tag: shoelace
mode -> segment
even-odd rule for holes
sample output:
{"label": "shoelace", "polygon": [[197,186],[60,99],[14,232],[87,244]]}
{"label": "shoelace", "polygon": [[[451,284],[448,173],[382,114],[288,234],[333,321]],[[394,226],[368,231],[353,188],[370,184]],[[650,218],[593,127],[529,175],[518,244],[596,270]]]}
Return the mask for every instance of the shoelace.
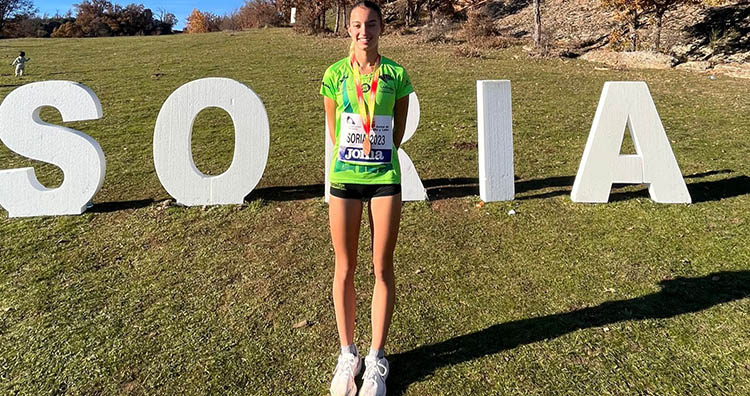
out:
{"label": "shoelace", "polygon": [[374,375],[373,371],[377,371],[378,373],[381,377],[385,377],[387,373],[388,370],[386,366],[379,361],[373,366],[367,367],[367,368],[363,377],[366,379],[374,381],[373,377]]}
{"label": "shoelace", "polygon": [[335,374],[340,372],[348,377],[353,376],[353,372],[355,361],[354,359],[345,357],[344,356],[340,356],[335,370]]}

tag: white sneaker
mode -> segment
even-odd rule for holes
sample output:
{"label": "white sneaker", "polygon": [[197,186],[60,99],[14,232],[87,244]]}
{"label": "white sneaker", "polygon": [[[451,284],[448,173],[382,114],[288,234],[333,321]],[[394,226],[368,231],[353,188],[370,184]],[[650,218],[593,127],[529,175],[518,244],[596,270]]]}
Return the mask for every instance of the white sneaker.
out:
{"label": "white sneaker", "polygon": [[363,383],[360,391],[359,396],[386,396],[386,380],[389,373],[389,366],[388,361],[384,358],[378,358],[368,355],[365,359],[365,371],[363,377]]}
{"label": "white sneaker", "polygon": [[343,353],[338,356],[338,361],[330,387],[330,396],[356,396],[357,389],[354,378],[361,371],[362,365],[360,357],[349,353]]}

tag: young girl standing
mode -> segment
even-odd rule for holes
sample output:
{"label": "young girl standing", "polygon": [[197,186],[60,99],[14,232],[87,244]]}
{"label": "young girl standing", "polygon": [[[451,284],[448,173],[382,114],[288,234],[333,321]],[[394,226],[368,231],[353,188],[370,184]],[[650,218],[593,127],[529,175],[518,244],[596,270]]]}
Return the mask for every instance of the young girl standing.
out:
{"label": "young girl standing", "polygon": [[357,261],[358,238],[364,202],[369,202],[368,209],[372,238],[372,253],[375,281],[371,310],[372,338],[369,352],[364,361],[365,370],[360,395],[384,396],[386,391],[385,382],[389,372],[389,365],[384,356],[384,347],[395,303],[395,285],[393,267],[393,256],[399,228],[401,205],[401,174],[397,151],[403,137],[408,109],[408,97],[413,91],[408,75],[402,66],[380,55],[378,49],[379,38],[384,26],[381,10],[373,1],[359,1],[351,10],[348,32],[351,38],[350,56],[331,65],[325,73],[321,87],[330,137],[334,143],[334,153],[330,169],[331,183],[329,209],[331,235],[335,253],[335,271],[333,285],[333,297],[341,350],[330,388],[331,396],[354,396],[358,392],[354,379],[361,369],[362,362],[354,342],[355,308],[354,274]]}

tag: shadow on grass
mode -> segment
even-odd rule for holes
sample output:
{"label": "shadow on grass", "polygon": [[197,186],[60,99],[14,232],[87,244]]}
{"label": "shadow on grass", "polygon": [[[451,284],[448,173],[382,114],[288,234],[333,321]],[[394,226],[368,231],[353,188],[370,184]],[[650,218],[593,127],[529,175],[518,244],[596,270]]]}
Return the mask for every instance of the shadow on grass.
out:
{"label": "shadow on grass", "polygon": [[256,199],[261,199],[269,201],[286,201],[301,200],[315,198],[319,198],[324,196],[324,184],[310,184],[312,185],[290,186],[281,186],[257,188],[245,197],[245,202],[250,202]]}
{"label": "shadow on grass", "polygon": [[459,177],[457,178],[445,178],[427,179],[422,181],[428,196],[428,200],[432,201],[451,198],[460,198],[470,196],[479,195],[479,182],[478,178],[466,178]]}
{"label": "shadow on grass", "polygon": [[455,337],[439,343],[419,347],[413,350],[389,356],[392,367],[397,367],[388,378],[389,395],[402,395],[411,384],[432,375],[438,369],[477,359],[528,344],[555,338],[580,330],[626,321],[670,318],[684,314],[698,312],[720,304],[747,298],[750,294],[750,271],[719,272],[696,278],[677,278],[660,282],[661,291],[636,298],[606,302],[594,307],[584,308],[569,312],[496,324],[479,331]]}
{"label": "shadow on grass", "polygon": [[[727,198],[750,194],[750,177],[742,175],[729,178],[712,181],[703,181],[686,184],[691,197],[692,203],[698,203],[716,201]],[[613,202],[627,200],[637,198],[649,198],[648,188],[645,187],[638,190],[625,192],[611,193],[609,201]]]}
{"label": "shadow on grass", "polygon": [[[694,182],[687,185],[694,203],[718,200],[741,195],[750,194],[750,179],[746,176],[737,176],[731,178],[713,181]],[[459,177],[455,178],[439,178],[422,180],[430,201],[453,198],[460,198],[479,195],[479,178]],[[259,188],[255,189],[245,197],[245,201],[249,202],[258,198],[270,201],[287,201],[300,200],[324,197],[324,184],[313,184],[297,186],[280,186]],[[569,195],[576,176],[554,176],[545,178],[518,181],[516,177],[515,188],[516,194],[520,194],[552,188],[557,190],[514,198],[518,200],[538,199]],[[646,187],[634,191],[614,192],[610,195],[610,201],[618,201],[643,197],[648,198],[648,192]],[[685,176],[686,179],[695,179],[720,174],[733,173],[730,169],[711,171]],[[632,187],[632,185],[616,184],[612,188]]]}
{"label": "shadow on grass", "polygon": [[693,203],[713,201],[733,197],[750,194],[750,177],[743,175],[715,181],[710,181],[691,183],[687,185],[689,191],[692,198]]}
{"label": "shadow on grass", "polygon": [[691,175],[687,175],[683,177],[687,179],[690,178],[700,178],[714,175],[719,174],[725,174],[732,173],[734,172],[730,169],[723,169],[719,170],[713,170],[700,173],[696,173]]}
{"label": "shadow on grass", "polygon": [[[438,178],[425,180],[423,182],[427,192],[430,201],[451,198],[459,198],[479,195],[479,182],[478,178]],[[572,187],[575,176],[556,176],[545,178],[519,181],[516,176],[515,187],[516,194],[537,190],[556,187]],[[541,198],[543,197],[569,194],[569,191],[556,191],[527,197],[515,198],[518,199]]]}
{"label": "shadow on grass", "polygon": [[101,213],[106,213],[118,211],[123,210],[144,208],[154,203],[154,199],[147,199],[137,200],[114,202],[110,202],[96,203],[86,212]]}
{"label": "shadow on grass", "polygon": [[[717,180],[707,181],[698,181],[686,184],[693,203],[708,202],[750,194],[750,177],[742,175]],[[559,176],[540,179],[516,182],[516,194],[556,187],[561,189],[552,191],[514,198],[518,200],[541,199],[570,194],[576,176]],[[610,194],[609,202],[614,202],[640,198],[650,198],[646,185],[636,190],[626,191],[614,191]],[[684,176],[685,179],[695,179],[722,174],[729,174],[734,171],[727,169],[722,169],[693,174]],[[615,190],[625,187],[634,187],[630,184],[615,184],[611,187]]]}

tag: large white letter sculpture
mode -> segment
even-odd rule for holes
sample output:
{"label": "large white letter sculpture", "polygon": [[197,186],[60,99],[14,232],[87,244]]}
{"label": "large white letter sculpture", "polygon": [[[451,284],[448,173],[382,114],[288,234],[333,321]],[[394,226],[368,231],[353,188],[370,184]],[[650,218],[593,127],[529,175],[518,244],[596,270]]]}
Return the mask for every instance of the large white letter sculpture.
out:
{"label": "large white letter sculpture", "polygon": [[59,111],[64,122],[98,119],[102,117],[102,107],[95,93],[84,85],[67,81],[46,81],[23,85],[10,93],[0,105],[0,140],[11,150],[28,158],[54,164],[63,170],[64,180],[58,188],[49,189],[39,183],[33,168],[23,168],[0,171],[0,203],[8,212],[9,217],[81,214],[103,183],[106,165],[104,154],[99,144],[90,136],[72,129],[47,123],[40,119],[40,112],[43,107],[53,107]]}
{"label": "large white letter sculpture", "polygon": [[[625,183],[648,184],[650,197],[655,201],[662,203],[690,203],[691,199],[652,98],[645,82],[606,82],[604,86],[588,139],[572,190],[571,199],[575,202],[598,202],[603,203],[608,201],[612,183]],[[620,155],[622,140],[626,126],[630,132],[637,155]]]}
{"label": "large white letter sculpture", "polygon": [[478,79],[477,84],[478,147],[480,197],[484,202],[514,200],[514,175],[513,152],[511,89],[511,84],[509,80],[482,81]]}
{"label": "large white letter sculpture", "polygon": [[[413,163],[410,158],[402,148],[399,148],[398,153],[401,170],[402,201],[413,201],[426,200],[427,196],[426,191]],[[407,116],[405,131],[401,146],[413,136],[419,124],[420,118],[420,105],[416,93],[411,93],[409,97],[409,108]],[[329,170],[332,157],[333,143],[330,139],[328,127],[326,119],[325,142],[325,202],[329,201],[330,182],[329,177]]]}
{"label": "large white letter sculpture", "polygon": [[[181,204],[189,206],[220,204],[241,204],[248,193],[256,186],[264,171],[268,157],[270,139],[268,118],[262,101],[250,88],[234,80],[223,78],[206,78],[190,82],[180,87],[171,94],[163,105],[157,118],[154,135],[154,164],[159,179],[169,194]],[[229,113],[234,124],[235,142],[233,159],[229,168],[222,175],[208,176],[198,170],[193,159],[191,147],[193,122],[199,111],[209,107],[218,107]]]}

